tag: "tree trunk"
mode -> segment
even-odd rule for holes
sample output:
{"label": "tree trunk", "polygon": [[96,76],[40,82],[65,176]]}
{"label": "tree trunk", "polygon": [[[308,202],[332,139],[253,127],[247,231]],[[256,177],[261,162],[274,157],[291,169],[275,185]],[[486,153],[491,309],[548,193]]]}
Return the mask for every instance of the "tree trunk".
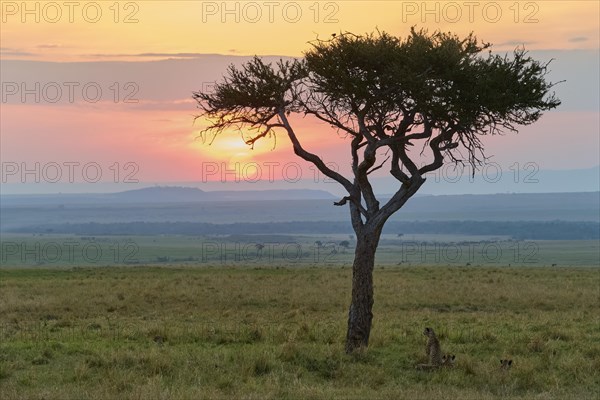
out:
{"label": "tree trunk", "polygon": [[373,274],[375,255],[381,233],[382,227],[368,228],[366,225],[363,230],[357,234],[357,242],[353,267],[352,290],[352,298],[349,310],[347,335],[346,344],[346,353],[351,353],[361,347],[367,347],[370,333],[373,314],[372,315],[373,297]]}

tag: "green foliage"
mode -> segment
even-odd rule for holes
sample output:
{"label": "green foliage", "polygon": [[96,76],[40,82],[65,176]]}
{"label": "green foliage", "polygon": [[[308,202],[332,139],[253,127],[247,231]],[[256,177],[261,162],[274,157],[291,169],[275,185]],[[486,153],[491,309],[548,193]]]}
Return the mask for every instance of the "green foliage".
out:
{"label": "green foliage", "polygon": [[445,118],[453,102],[459,100],[459,88],[465,84],[467,79],[475,79],[471,66],[477,53],[488,47],[488,45],[480,46],[471,34],[464,41],[453,35],[437,32],[429,36],[426,31],[413,31],[405,40],[384,33],[372,34],[364,36],[342,35],[332,42],[318,42],[306,55],[308,68],[314,75],[315,90],[346,108],[356,107],[375,113],[375,109],[380,108],[385,111],[408,111],[414,108],[424,112],[429,110],[432,116]]}
{"label": "green foliage", "polygon": [[447,142],[440,150],[449,151],[463,145],[473,158],[482,147],[475,134],[503,132],[504,128],[514,132],[517,126],[530,124],[538,120],[543,112],[557,107],[561,102],[550,92],[554,84],[545,80],[549,63],[541,63],[529,57],[524,49],[516,49],[512,55],[482,54],[492,46],[487,43],[481,44],[472,33],[463,39],[452,33],[419,31],[413,28],[406,38],[398,38],[384,32],[359,36],[349,33],[341,34],[330,40],[313,42],[303,59],[277,63],[276,68],[256,57],[240,68],[230,67],[224,80],[216,86],[214,93],[193,93],[204,115],[216,119],[207,129],[218,133],[231,126],[239,128],[245,125],[260,130],[248,143],[272,133],[273,128],[286,126],[279,117],[281,112],[310,114],[355,137],[371,134],[378,139],[401,138],[407,143],[412,139],[432,138],[431,132],[418,136],[406,135],[413,127],[423,126],[425,130],[436,129],[445,134],[436,145]]}
{"label": "green foliage", "polygon": [[[275,69],[269,64],[264,64],[260,58],[254,57],[252,61],[246,64],[239,70],[233,66],[229,66],[229,77],[214,89],[220,103],[210,104],[214,107],[230,107],[230,111],[235,111],[241,107],[252,108],[263,108],[272,110],[289,105],[285,100],[285,93],[290,89],[293,82],[304,77],[305,72],[300,63],[293,61],[282,61],[278,62]],[[216,100],[211,98],[207,99]]]}
{"label": "green foliage", "polygon": [[[430,144],[438,159],[425,170],[435,170],[441,166],[442,151],[453,161],[462,161],[464,154],[453,150],[461,147],[467,150],[469,162],[474,166],[480,163],[483,147],[477,136],[486,133],[497,134],[504,130],[517,131],[517,125],[528,125],[538,120],[543,111],[555,108],[561,103],[550,91],[554,84],[545,80],[548,64],[543,64],[529,57],[524,49],[516,49],[511,57],[494,55],[490,51],[487,57],[480,54],[491,44],[480,44],[472,33],[463,39],[451,33],[419,31],[412,29],[410,35],[404,39],[394,37],[384,32],[365,36],[341,35],[330,41],[317,43],[304,55],[309,73],[308,86],[314,94],[304,104],[314,115],[326,115],[328,121],[338,128],[347,130],[333,121],[346,121],[345,126],[362,126],[363,130],[372,130],[371,134],[394,149],[388,142],[393,138],[402,145],[412,145],[411,139],[433,139],[432,129],[440,133]],[[416,135],[407,133],[421,125],[424,133]],[[411,170],[411,161],[405,156],[400,159]]]}
{"label": "green foliage", "polygon": [[514,129],[513,124],[528,124],[537,120],[542,111],[557,107],[561,102],[548,93],[554,84],[546,82],[547,64],[542,64],[529,57],[523,49],[516,50],[511,57],[490,54],[486,57],[480,55],[490,44],[480,45],[472,34],[463,39],[450,33],[419,31],[413,29],[408,37],[403,40],[384,33],[363,36],[341,35],[331,42],[317,42],[312,50],[306,53],[307,68],[311,73],[309,80],[314,91],[323,94],[325,99],[336,105],[335,110],[342,113],[358,110],[367,115],[373,125],[383,118],[392,123],[399,113],[405,117],[418,113],[432,120],[437,128],[457,124],[459,133],[481,131],[488,127],[495,129],[499,127]]}
{"label": "green foliage", "polygon": [[[301,63],[297,61],[279,61],[275,69],[271,64],[265,64],[259,57],[255,57],[239,69],[232,65],[228,70],[228,75],[223,82],[217,84],[214,89],[214,93],[193,92],[193,97],[198,103],[207,117],[216,119],[212,127],[218,133],[229,127],[234,126],[239,128],[245,125],[257,128],[261,127],[263,121],[267,121],[275,117],[280,109],[294,108],[292,103],[285,95],[290,91],[294,82],[304,77],[306,73]],[[251,145],[259,138],[272,132],[268,129],[245,141]]]}

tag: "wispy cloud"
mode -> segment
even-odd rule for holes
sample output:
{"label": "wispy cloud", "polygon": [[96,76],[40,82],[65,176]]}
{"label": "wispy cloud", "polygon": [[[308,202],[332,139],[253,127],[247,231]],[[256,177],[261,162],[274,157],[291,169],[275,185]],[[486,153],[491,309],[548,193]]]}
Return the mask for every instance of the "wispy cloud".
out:
{"label": "wispy cloud", "polygon": [[499,46],[513,46],[532,45],[536,43],[537,42],[531,41],[514,40],[510,40],[508,41],[496,44],[494,45]]}
{"label": "wispy cloud", "polygon": [[583,42],[588,41],[588,37],[580,36],[576,36],[578,37],[573,37],[568,39],[568,41],[574,43],[579,42]]}
{"label": "wispy cloud", "polygon": [[22,49],[8,48],[4,47],[0,47],[0,53],[4,56],[33,56],[37,55],[37,54],[21,50]]}
{"label": "wispy cloud", "polygon": [[138,53],[136,54],[91,54],[88,56],[99,57],[115,58],[124,57],[128,57],[151,58],[161,57],[178,58],[199,58],[210,54],[202,53]]}

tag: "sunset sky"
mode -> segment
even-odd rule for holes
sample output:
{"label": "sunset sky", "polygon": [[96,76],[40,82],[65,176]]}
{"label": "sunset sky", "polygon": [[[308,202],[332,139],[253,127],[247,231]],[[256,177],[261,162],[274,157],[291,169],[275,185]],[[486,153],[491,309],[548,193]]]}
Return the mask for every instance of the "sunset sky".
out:
{"label": "sunset sky", "polygon": [[[40,182],[52,180],[58,163],[61,175],[60,184],[68,183],[66,163],[73,166],[74,182],[95,180],[89,176],[82,177],[84,166],[94,165],[84,173],[91,174],[99,169],[103,176],[97,182],[122,183],[128,175],[144,183],[196,182],[221,179],[222,168],[234,169],[237,162],[248,181],[254,179],[257,164],[262,170],[262,179],[269,179],[268,168],[273,168],[276,181],[284,175],[292,181],[295,169],[282,170],[289,161],[300,164],[302,179],[315,180],[314,170],[293,156],[286,137],[279,133],[276,144],[267,139],[250,150],[235,132],[216,138],[211,144],[197,136],[203,122],[192,124],[196,109],[190,92],[209,89],[231,63],[242,63],[249,56],[300,57],[315,38],[329,38],[333,32],[365,33],[377,29],[404,37],[412,26],[450,31],[463,35],[473,32],[482,40],[494,44],[493,50],[504,54],[523,44],[537,60],[553,60],[550,80],[563,82],[555,88],[564,105],[518,133],[486,139],[487,152],[504,170],[515,164],[535,163],[541,170],[587,168],[599,165],[599,86],[600,10],[598,1],[409,2],[405,1],[274,1],[242,2],[170,1],[24,2],[1,1],[1,74],[2,86],[0,155],[2,159],[2,183],[34,183],[35,173],[23,176],[21,168],[35,169],[40,162]],[[326,128],[310,121],[298,120],[298,131],[304,146],[345,170],[348,162],[348,142]]]}

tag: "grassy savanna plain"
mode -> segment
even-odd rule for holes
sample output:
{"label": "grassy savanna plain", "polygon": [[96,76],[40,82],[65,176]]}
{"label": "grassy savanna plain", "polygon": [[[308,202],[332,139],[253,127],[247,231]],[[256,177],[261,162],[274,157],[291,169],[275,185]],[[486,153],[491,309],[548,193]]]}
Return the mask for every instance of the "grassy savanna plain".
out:
{"label": "grassy savanna plain", "polygon": [[[2,267],[60,267],[145,265],[206,267],[217,265],[223,267],[268,267],[272,265],[330,267],[351,267],[356,243],[353,235],[296,235],[286,234],[252,235],[190,236],[181,235],[115,236],[84,236],[49,234],[3,234],[0,243],[0,263]],[[512,240],[508,237],[486,236],[406,234],[399,238],[397,234],[383,234],[377,254],[377,264],[384,267],[425,265],[446,266],[598,266],[600,262],[600,243],[596,240]]]}
{"label": "grassy savanna plain", "polygon": [[[350,356],[344,354],[345,329],[352,271],[343,264],[329,267],[272,262],[262,266],[229,266],[220,264],[110,267],[3,268],[0,272],[0,383],[2,399],[104,399],[109,398],[162,399],[171,398],[318,399],[345,398],[360,399],[496,399],[595,399],[600,389],[600,328],[598,323],[599,267],[461,266],[376,266],[374,320],[369,350]],[[430,372],[416,371],[414,365],[425,360],[423,329],[427,325],[437,330],[444,350],[457,355],[456,368]],[[510,371],[499,370],[503,357],[515,360]]]}

